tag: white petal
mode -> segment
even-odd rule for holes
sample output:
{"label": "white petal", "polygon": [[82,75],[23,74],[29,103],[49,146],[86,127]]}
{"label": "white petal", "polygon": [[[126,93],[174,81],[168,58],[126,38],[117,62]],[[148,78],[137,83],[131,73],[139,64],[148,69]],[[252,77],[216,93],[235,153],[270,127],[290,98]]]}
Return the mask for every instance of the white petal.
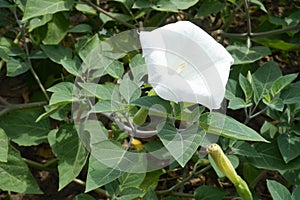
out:
{"label": "white petal", "polygon": [[199,103],[211,109],[215,109],[219,108],[225,94],[225,87],[228,79],[230,67],[233,63],[233,59],[223,46],[216,42],[213,38],[200,28],[192,23],[187,21],[180,21],[154,30],[150,32],[142,31],[140,37],[143,53],[147,66],[149,82],[160,97],[175,102],[188,102]]}

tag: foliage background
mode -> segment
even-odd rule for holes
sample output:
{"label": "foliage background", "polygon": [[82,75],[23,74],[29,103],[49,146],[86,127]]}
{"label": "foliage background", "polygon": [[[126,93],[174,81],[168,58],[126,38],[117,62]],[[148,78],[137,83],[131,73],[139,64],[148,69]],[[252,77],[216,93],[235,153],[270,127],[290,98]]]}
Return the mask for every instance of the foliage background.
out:
{"label": "foliage background", "polygon": [[[299,196],[300,172],[300,134],[299,130],[300,108],[299,60],[300,34],[300,5],[298,0],[257,1],[229,0],[157,0],[153,1],[141,0],[83,1],[65,0],[0,0],[0,55],[1,59],[0,96],[1,107],[0,116],[0,198],[9,199],[97,199],[110,197],[114,199],[132,199],[136,198],[151,199],[231,199],[238,195],[228,180],[210,168],[209,160],[203,159],[199,160],[196,152],[183,168],[175,164],[168,169],[142,174],[127,173],[122,174],[112,171],[90,157],[83,147],[74,128],[70,114],[72,98],[70,98],[72,86],[83,58],[97,43],[119,32],[138,27],[157,27],[180,20],[188,20],[200,26],[226,47],[235,59],[227,86],[228,113],[233,121],[223,133],[219,143],[237,168],[238,172],[248,183],[255,199],[295,199]],[[121,59],[103,79],[102,83],[115,83],[138,57],[128,55]],[[271,143],[249,142],[252,136],[243,139],[237,135],[243,123],[250,127]],[[114,133],[114,139],[123,145],[129,137],[107,119],[103,119],[104,129]],[[151,142],[142,141],[144,146]]]}

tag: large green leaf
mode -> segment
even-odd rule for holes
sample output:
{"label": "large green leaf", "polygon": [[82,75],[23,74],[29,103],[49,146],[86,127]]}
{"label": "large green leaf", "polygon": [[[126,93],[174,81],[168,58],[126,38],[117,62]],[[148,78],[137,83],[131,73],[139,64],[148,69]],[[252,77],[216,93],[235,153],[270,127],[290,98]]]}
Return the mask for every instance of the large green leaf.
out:
{"label": "large green leaf", "polygon": [[163,127],[159,128],[158,135],[164,145],[168,150],[177,162],[183,167],[184,167],[186,163],[187,163],[204,140],[206,134],[204,130],[197,125],[199,124],[195,124],[180,132],[172,125],[168,123],[164,123]]}
{"label": "large green leaf", "polygon": [[238,140],[257,141],[267,142],[264,138],[255,131],[247,126],[228,116],[216,112],[212,112],[210,113],[206,113],[200,116],[200,126],[206,130],[207,132]]}
{"label": "large green leaf", "polygon": [[45,37],[43,41],[43,44],[47,44],[51,45],[52,44],[56,45],[57,44],[64,38],[68,31],[69,23],[69,19],[63,14],[65,13],[57,13],[53,15],[52,19],[47,25],[47,31]]}
{"label": "large green leaf", "polygon": [[216,13],[220,11],[226,7],[226,3],[218,0],[205,0],[201,5],[195,17],[207,16],[213,13]]}
{"label": "large green leaf", "polygon": [[300,147],[299,149],[300,143],[300,137],[295,135],[282,134],[278,136],[277,140],[279,149],[282,156],[285,162],[287,163],[294,159],[300,155]]}
{"label": "large green leaf", "polygon": [[94,157],[91,155],[89,159],[88,176],[87,174],[86,188],[85,192],[87,192],[102,186],[111,182],[121,176],[123,172],[120,171],[116,169],[110,168],[103,164]]}
{"label": "large green leaf", "polygon": [[280,96],[283,100],[284,104],[292,104],[299,103],[300,99],[300,92],[299,94],[300,88],[300,81],[298,82],[297,82],[293,84],[289,87],[283,90]]}
{"label": "large green leaf", "polygon": [[22,49],[11,40],[7,38],[3,37],[0,37],[0,57],[6,62],[12,57],[10,56],[15,56],[24,55],[25,53]]}
{"label": "large green leaf", "polygon": [[72,102],[74,98],[73,99],[73,94],[74,84],[70,82],[61,82],[47,89],[47,91],[52,92],[54,92],[53,93],[50,99],[49,105],[52,105],[67,104]]}
{"label": "large green leaf", "polygon": [[22,159],[19,152],[13,148],[9,147],[7,162],[0,162],[0,188],[1,190],[14,192],[28,194],[42,194],[42,191],[40,190],[38,185],[34,179],[27,166]]}
{"label": "large green leaf", "polygon": [[[163,99],[158,96],[143,96],[132,102],[130,103],[136,105],[142,108],[156,112],[161,113],[171,113],[172,109],[170,102]],[[155,105],[159,105],[160,107],[156,107]],[[163,109],[161,108],[162,105]]]}
{"label": "large green leaf", "polygon": [[298,74],[287,74],[289,75],[282,76],[278,78],[278,79],[273,82],[272,86],[271,91],[274,96],[278,94],[293,81],[297,78]]}
{"label": "large green leaf", "polygon": [[52,16],[54,15],[50,14],[47,14],[49,15],[45,15],[37,17],[36,17],[30,20],[29,25],[29,32],[33,31],[35,29],[44,25],[50,21],[52,20]]}
{"label": "large green leaf", "polygon": [[279,66],[273,61],[271,61],[265,64],[253,73],[252,78],[252,85],[254,93],[254,100],[256,103],[260,101],[263,97],[267,95],[270,90],[272,86],[274,81],[278,79],[281,75],[281,72]]}
{"label": "large green leaf", "polygon": [[6,133],[9,138],[13,141],[20,145],[29,146],[33,145],[37,145],[47,141],[47,135],[50,130],[50,123],[48,119],[41,120],[37,123],[35,122],[39,115],[43,113],[42,109],[25,109],[27,110],[22,110],[11,112],[5,115],[0,117],[0,126]]}
{"label": "large green leaf", "polygon": [[276,181],[272,180],[267,180],[267,185],[269,192],[270,192],[273,199],[274,200],[292,200],[291,195],[288,189],[284,186]]}
{"label": "large green leaf", "polygon": [[22,20],[24,21],[34,17],[57,13],[57,12],[69,10],[72,6],[74,2],[74,0],[38,0],[40,1],[32,0],[27,0],[26,3],[25,12]]}
{"label": "large green leaf", "polygon": [[116,86],[112,85],[113,84],[109,84],[103,85],[105,84],[87,83],[82,83],[78,82],[79,86],[81,87],[89,93],[94,97],[95,97],[102,100],[112,100],[114,89],[115,91]]}
{"label": "large green leaf", "polygon": [[9,141],[7,136],[5,132],[1,127],[0,130],[0,162],[7,162],[8,153],[8,149]]}
{"label": "large green leaf", "polygon": [[123,190],[125,188],[134,187],[138,187],[143,181],[146,175],[145,173],[124,173],[123,175],[119,177],[120,186],[120,190]]}
{"label": "large green leaf", "polygon": [[137,99],[141,96],[141,90],[139,86],[136,83],[129,79],[124,79],[120,81],[120,87],[119,85],[120,90],[120,94],[123,96],[127,103],[130,103]]}
{"label": "large green leaf", "polygon": [[46,55],[54,62],[59,63],[57,64],[62,64],[62,60],[71,59],[72,57],[72,50],[68,47],[60,45],[41,45],[41,48]]}
{"label": "large green leaf", "polygon": [[58,164],[59,180],[59,191],[63,188],[79,175],[79,174],[86,162],[88,155],[88,153],[86,149],[79,139],[77,132],[74,126],[72,124],[68,125],[64,125],[57,131],[52,131],[49,135],[49,142],[53,151],[59,160]]}
{"label": "large green leaf", "polygon": [[282,158],[281,154],[276,143],[277,142],[273,142],[268,144],[264,143],[259,143],[255,145],[255,148],[259,155],[258,157],[253,157],[249,158],[250,163],[256,167],[261,169],[278,170],[299,169],[299,164],[300,158],[295,159],[286,164]]}
{"label": "large green leaf", "polygon": [[28,62],[22,61],[18,59],[13,58],[9,58],[7,62],[7,76],[11,77],[15,77],[16,76],[24,73],[30,69],[30,64]]}
{"label": "large green leaf", "polygon": [[234,59],[234,64],[243,64],[252,63],[262,58],[267,55],[270,55],[271,53],[270,49],[267,47],[263,46],[259,46],[251,47],[250,49],[245,46],[231,45],[227,47],[227,49]]}
{"label": "large green leaf", "polygon": [[227,193],[226,191],[210,186],[209,186],[204,185],[199,187],[195,190],[194,195],[196,200],[212,200],[223,199],[223,198]]}
{"label": "large green leaf", "polygon": [[139,84],[142,80],[143,77],[147,74],[147,70],[146,66],[145,61],[141,54],[136,54],[132,59],[129,64],[130,70],[133,76],[133,81]]}

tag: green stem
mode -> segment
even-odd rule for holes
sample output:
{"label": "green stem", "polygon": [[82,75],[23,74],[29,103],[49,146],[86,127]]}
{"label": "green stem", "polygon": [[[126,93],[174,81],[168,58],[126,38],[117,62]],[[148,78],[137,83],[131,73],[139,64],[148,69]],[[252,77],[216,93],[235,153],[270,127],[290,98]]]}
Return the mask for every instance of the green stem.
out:
{"label": "green stem", "polygon": [[258,176],[249,184],[249,187],[252,189],[254,189],[257,183],[266,175],[267,171],[268,170],[262,170]]}
{"label": "green stem", "polygon": [[[259,37],[268,36],[279,34],[285,33],[289,31],[298,30],[300,29],[300,23],[299,23],[296,25],[285,28],[269,31],[264,32],[252,33],[250,35],[251,38]],[[224,37],[237,38],[246,38],[248,37],[248,33],[229,33],[223,32],[220,30],[218,31],[217,31],[220,35]]]}
{"label": "green stem", "polygon": [[[110,198],[110,196],[107,191],[104,190],[100,188],[96,188],[96,189],[92,191],[96,192],[100,197],[109,198]],[[85,182],[81,180],[76,178],[76,179],[73,180],[74,182],[80,185],[85,187],[86,185],[86,183]]]}
{"label": "green stem", "polygon": [[211,168],[211,165],[208,165],[202,169],[201,170],[191,174],[191,175],[185,178],[180,182],[170,188],[166,190],[155,191],[157,192],[155,193],[159,195],[174,194],[174,192],[173,191],[179,188],[187,182],[198,175],[207,171]]}
{"label": "green stem", "polygon": [[49,171],[57,171],[53,169],[54,168],[50,166],[53,166],[55,164],[57,164],[58,160],[59,159],[54,159],[47,162],[43,164],[38,162],[34,161],[24,158],[23,157],[23,161],[30,166],[35,168],[37,169]]}
{"label": "green stem", "polygon": [[88,0],[81,0],[84,2],[88,4],[100,12],[120,23],[130,28],[135,29],[137,28],[133,25],[128,23],[127,22],[112,15],[108,12],[96,5],[90,1]]}
{"label": "green stem", "polygon": [[14,8],[13,11],[14,16],[21,30],[22,35],[23,39],[24,47],[26,55],[26,58],[28,63],[30,67],[30,70],[38,84],[40,88],[44,94],[45,97],[48,102],[50,99],[45,89],[38,76],[33,68],[30,57],[29,57],[30,55],[28,47],[26,40],[26,34],[25,36],[26,28],[26,23],[24,24],[20,23],[16,12],[16,8]]}
{"label": "green stem", "polygon": [[[4,107],[5,108],[0,111],[0,116],[1,116],[5,114],[14,110],[23,109],[39,107],[41,107],[48,104],[48,102],[44,101],[42,102],[38,102],[23,104],[5,104]],[[1,96],[0,98],[0,102],[2,102],[3,98]]]}
{"label": "green stem", "polygon": [[247,30],[247,47],[250,48],[251,46],[251,33],[252,35],[251,20],[250,16],[249,7],[248,0],[244,0],[246,14]]}

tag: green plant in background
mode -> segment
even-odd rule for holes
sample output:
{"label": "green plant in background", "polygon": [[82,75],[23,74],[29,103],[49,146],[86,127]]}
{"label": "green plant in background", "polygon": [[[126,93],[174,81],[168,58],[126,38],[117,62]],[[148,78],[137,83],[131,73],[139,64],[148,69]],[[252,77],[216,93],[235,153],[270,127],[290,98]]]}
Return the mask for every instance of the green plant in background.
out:
{"label": "green plant in background", "polygon": [[[283,74],[275,60],[266,61],[266,56],[279,56],[281,60],[288,59],[292,52],[299,52],[299,14],[299,3],[295,1],[281,2],[287,11],[280,17],[273,16],[266,8],[263,1],[243,1],[199,0],[171,1],[119,0],[103,2],[94,1],[48,0],[39,1],[1,0],[0,44],[1,70],[1,78],[25,76],[30,95],[26,103],[13,104],[5,96],[0,96],[1,107],[0,118],[0,190],[28,194],[42,194],[27,165],[44,170],[58,170],[60,191],[73,181],[84,186],[86,192],[93,191],[101,197],[115,199],[133,199],[140,196],[142,199],[177,198],[172,196],[201,199],[215,199],[230,198],[238,195],[210,185],[203,185],[194,190],[194,194],[183,192],[184,185],[197,176],[209,172],[212,164],[220,180],[224,180],[224,175],[207,159],[198,157],[198,148],[207,132],[222,136],[219,143],[234,167],[248,184],[255,200],[258,196],[255,186],[268,171],[278,171],[285,179],[283,185],[275,181],[267,180],[267,187],[273,199],[287,198],[297,200],[300,182],[299,171],[300,148],[299,119],[300,114],[298,74]],[[137,50],[124,55],[115,55],[116,59],[102,72],[93,71],[95,77],[102,75],[99,83],[80,83],[82,96],[96,98],[97,102],[93,108],[94,113],[108,113],[128,111],[132,117],[137,113],[139,108],[150,110],[152,105],[159,104],[165,109],[169,119],[183,119],[187,116],[197,120],[200,128],[189,149],[182,154],[175,149],[169,149],[176,162],[169,167],[145,173],[126,172],[107,166],[90,154],[76,129],[76,118],[70,117],[71,105],[79,101],[74,94],[74,81],[85,78],[81,67],[85,64],[94,65],[93,60],[88,60],[88,54],[112,36],[130,29],[146,27],[158,27],[181,18],[205,26],[206,21],[212,35],[222,39],[235,61],[226,88],[226,98],[228,102],[228,108],[244,114],[244,124],[231,117],[216,113],[204,112],[204,108],[191,112],[187,105],[171,103],[156,96],[145,96],[145,91],[151,91],[148,84],[143,85],[142,78],[147,72],[143,66],[145,61]],[[89,121],[88,127],[97,127],[97,132],[87,129],[91,136],[101,133],[112,141],[117,153],[126,139],[131,138],[129,134],[118,127],[119,116],[105,115],[115,123]],[[175,123],[164,125],[158,135],[158,141],[143,141],[142,148],[133,148],[129,150],[140,154],[167,146],[177,133]],[[28,148],[47,142],[57,158],[43,164],[21,157],[19,146]],[[180,174],[182,180],[166,189],[159,186],[164,177],[179,169],[184,171],[192,169],[191,174]],[[238,23],[237,15],[245,17],[246,24],[245,33],[236,33]],[[94,153],[110,157],[117,156],[110,153],[105,154],[105,142],[93,149]],[[262,127],[255,127],[259,134],[247,125],[259,118],[263,117]],[[73,199],[95,199],[87,194],[79,194]],[[81,107],[75,116],[84,116],[86,107]],[[84,170],[88,175],[82,180],[77,176]],[[295,188],[291,194],[286,187],[291,185]],[[133,79],[125,75],[129,70],[133,74]],[[215,118],[221,120],[220,124],[214,122]],[[179,113],[181,108],[187,113]],[[54,120],[58,125],[50,125]],[[112,103],[112,99],[120,100]],[[169,137],[164,136],[166,131]]]}

